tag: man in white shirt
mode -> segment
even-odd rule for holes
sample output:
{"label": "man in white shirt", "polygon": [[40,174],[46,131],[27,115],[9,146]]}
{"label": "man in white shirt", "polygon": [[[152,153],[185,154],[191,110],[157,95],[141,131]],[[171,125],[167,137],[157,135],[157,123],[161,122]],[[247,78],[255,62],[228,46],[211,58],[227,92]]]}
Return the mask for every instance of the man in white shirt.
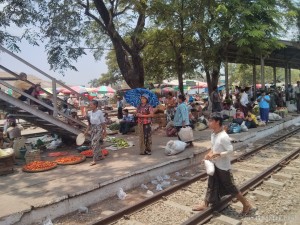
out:
{"label": "man in white shirt", "polygon": [[242,110],[245,116],[246,115],[248,114],[248,106],[249,102],[248,95],[246,91],[246,88],[241,90],[242,93],[240,101],[242,108]]}
{"label": "man in white shirt", "polygon": [[213,131],[211,138],[211,142],[212,146],[210,151],[205,155],[204,159],[209,160],[213,162],[215,166],[215,171],[213,176],[209,176],[208,181],[208,186],[204,202],[204,204],[197,205],[192,209],[195,211],[201,211],[206,209],[210,204],[212,207],[216,207],[220,201],[222,197],[229,194],[236,197],[243,205],[242,215],[248,215],[253,208],[246,198],[242,194],[238,189],[234,183],[233,177],[231,171],[231,163],[230,156],[233,151],[233,147],[230,139],[227,133],[223,130],[222,121],[223,123],[223,118],[221,113],[212,113],[209,120],[209,126]]}

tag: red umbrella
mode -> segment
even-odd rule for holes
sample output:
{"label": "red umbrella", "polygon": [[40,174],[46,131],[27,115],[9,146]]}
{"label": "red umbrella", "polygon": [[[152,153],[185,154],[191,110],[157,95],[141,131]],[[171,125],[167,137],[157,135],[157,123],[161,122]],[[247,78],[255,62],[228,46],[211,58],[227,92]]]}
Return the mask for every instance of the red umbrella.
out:
{"label": "red umbrella", "polygon": [[[85,93],[87,92],[86,88],[83,86],[75,86],[71,87],[71,89],[80,94]],[[65,94],[71,94],[72,92],[68,89],[64,88],[66,89],[61,89],[63,90],[59,91]]]}
{"label": "red umbrella", "polygon": [[197,88],[207,88],[207,83],[205,82],[196,82],[196,86],[191,87],[194,89]]}
{"label": "red umbrella", "polygon": [[162,87],[162,92],[166,93],[171,92],[175,92],[175,90],[173,88],[169,87],[164,87],[163,89]]}

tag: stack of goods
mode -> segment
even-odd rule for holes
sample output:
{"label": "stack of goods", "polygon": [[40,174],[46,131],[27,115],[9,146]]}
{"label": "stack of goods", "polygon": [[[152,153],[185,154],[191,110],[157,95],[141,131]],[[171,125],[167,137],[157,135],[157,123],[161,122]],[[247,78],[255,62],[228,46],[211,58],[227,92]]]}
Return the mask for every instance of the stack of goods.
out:
{"label": "stack of goods", "polygon": [[288,114],[288,110],[287,107],[277,107],[275,111],[273,112],[279,115],[283,118]]}
{"label": "stack of goods", "polygon": [[10,149],[0,149],[0,175],[5,175],[13,172],[14,161],[13,154],[14,153],[13,149],[9,148]]}
{"label": "stack of goods", "polygon": [[167,123],[167,118],[166,114],[162,113],[156,113],[158,114],[154,114],[154,116],[152,120],[153,123],[155,123],[159,124],[159,127],[166,127]]}
{"label": "stack of goods", "polygon": [[110,125],[109,125],[106,130],[106,131],[108,135],[117,134],[120,128],[120,124],[118,123],[114,123]]}
{"label": "stack of goods", "polygon": [[28,164],[34,161],[40,161],[41,159],[40,155],[40,151],[39,149],[36,149],[32,150],[26,151],[25,156],[25,160],[27,165]]}

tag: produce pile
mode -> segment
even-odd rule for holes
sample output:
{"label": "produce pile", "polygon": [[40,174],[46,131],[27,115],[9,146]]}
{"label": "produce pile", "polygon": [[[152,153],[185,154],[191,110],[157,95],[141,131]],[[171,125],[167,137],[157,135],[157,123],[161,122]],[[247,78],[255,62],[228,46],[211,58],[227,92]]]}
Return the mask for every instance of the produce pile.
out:
{"label": "produce pile", "polygon": [[109,138],[106,140],[113,143],[113,147],[114,146],[118,148],[124,148],[129,147],[129,145],[127,141],[125,139],[121,138]]}
{"label": "produce pile", "polygon": [[46,161],[35,161],[33,162],[32,162],[28,164],[23,167],[23,171],[28,172],[39,172],[49,170],[54,168],[58,165],[57,164],[56,162]]}
{"label": "produce pile", "polygon": [[48,153],[49,158],[50,157],[54,157],[63,156],[70,154],[67,152],[51,152],[53,153]]}
{"label": "produce pile", "polygon": [[257,104],[255,107],[254,105],[253,111],[252,111],[254,115],[258,116],[259,114],[259,107]]}
{"label": "produce pile", "polygon": [[84,150],[86,151],[82,151],[80,154],[85,156],[88,157],[93,157],[93,151],[91,150]]}
{"label": "produce pile", "polygon": [[283,112],[285,116],[286,115],[288,114],[288,110],[287,107],[277,107],[275,112],[274,113],[280,114],[278,113]]}
{"label": "produce pile", "polygon": [[79,163],[85,160],[85,156],[66,156],[59,158],[54,161],[57,162],[59,164],[64,164],[68,165],[75,164]]}
{"label": "produce pile", "polygon": [[[85,150],[84,152],[83,150],[80,154],[85,156],[89,158],[93,157],[93,151],[91,150]],[[105,156],[107,156],[109,154],[108,151],[109,150],[104,149],[102,150],[100,151],[102,151],[102,155]]]}
{"label": "produce pile", "polygon": [[120,128],[120,124],[118,123],[115,123],[111,124],[109,127],[108,125],[109,130],[114,131],[121,129]]}

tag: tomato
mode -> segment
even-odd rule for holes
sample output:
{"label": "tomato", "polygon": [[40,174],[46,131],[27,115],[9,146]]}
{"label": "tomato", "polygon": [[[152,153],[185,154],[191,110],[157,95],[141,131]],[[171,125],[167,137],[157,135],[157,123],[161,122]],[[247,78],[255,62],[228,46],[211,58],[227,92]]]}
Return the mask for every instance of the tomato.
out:
{"label": "tomato", "polygon": [[70,163],[77,162],[81,160],[82,160],[82,156],[64,156],[66,157],[62,157],[60,158],[55,160],[55,162],[60,163]]}
{"label": "tomato", "polygon": [[45,161],[35,161],[33,162],[32,162],[24,166],[24,169],[27,170],[34,171],[38,170],[42,170],[47,169],[53,167],[57,165],[55,162]]}

